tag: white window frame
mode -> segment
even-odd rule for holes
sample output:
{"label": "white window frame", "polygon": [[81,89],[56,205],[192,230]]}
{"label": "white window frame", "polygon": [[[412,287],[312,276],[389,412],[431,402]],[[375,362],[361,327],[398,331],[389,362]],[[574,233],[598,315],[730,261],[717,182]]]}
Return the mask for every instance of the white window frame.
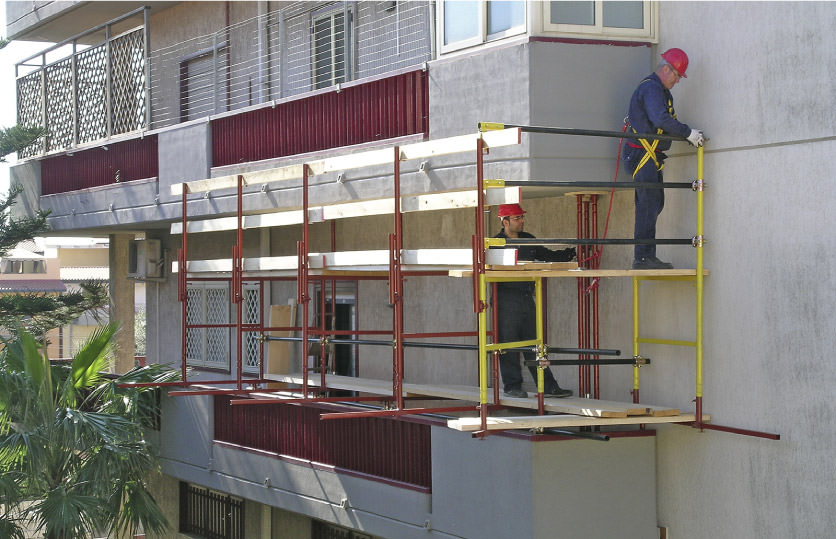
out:
{"label": "white window frame", "polygon": [[[353,50],[352,41],[354,37],[353,27],[356,10],[353,2],[346,4],[341,2],[326,7],[311,13],[311,88],[315,90],[329,87],[346,82],[351,81],[353,77]],[[336,81],[334,75],[336,63],[335,61],[336,49],[333,33],[330,43],[331,57],[331,82],[328,86],[317,87],[317,81],[316,62],[317,58],[316,23],[321,20],[334,18],[337,13],[345,14],[343,25],[344,81]]]}
{"label": "white window frame", "polygon": [[[252,330],[242,332],[240,345],[243,351],[242,358],[242,372],[259,374],[262,359],[261,354],[261,346],[259,345],[255,354],[251,354],[247,341],[259,341],[260,335]],[[260,303],[257,304],[254,311],[258,313],[258,319],[252,321],[249,317],[252,312],[247,304],[250,298],[255,297],[256,303],[260,301],[259,294],[260,286],[259,282],[248,282],[246,281],[242,283],[242,314],[244,324],[255,324],[262,325],[263,308]],[[248,292],[254,292],[253,296]]]}
{"label": "white window frame", "polygon": [[622,40],[637,39],[656,41],[656,27],[658,3],[647,0],[643,0],[643,28],[639,29],[628,28],[608,27],[603,27],[603,0],[594,0],[595,15],[594,15],[595,25],[555,24],[550,22],[551,1],[543,1],[541,12],[543,31],[565,35],[573,35],[586,38],[595,35],[605,39],[618,39]]}
{"label": "white window frame", "polygon": [[503,39],[509,37],[521,35],[526,33],[528,27],[529,1],[522,2],[524,12],[522,24],[515,26],[503,31],[492,34],[487,34],[487,19],[488,15],[487,4],[489,0],[482,0],[478,1],[478,10],[479,32],[475,37],[448,44],[445,44],[444,24],[446,15],[445,12],[445,1],[441,0],[437,3],[438,7],[438,19],[437,23],[438,33],[438,50],[443,54]]}
{"label": "white window frame", "polygon": [[[193,328],[186,331],[197,332],[200,349],[199,357],[189,357],[189,349],[186,350],[187,358],[187,365],[201,368],[230,370],[230,352],[231,328],[222,328],[225,337],[223,341],[223,348],[221,356],[226,358],[224,362],[211,362],[207,360],[208,352],[209,330],[215,328]],[[187,283],[187,298],[189,290],[200,290],[200,321],[195,324],[208,324],[206,292],[210,289],[224,289],[226,293],[225,311],[220,312],[220,324],[229,324],[230,318],[230,288],[228,282],[204,281]]]}

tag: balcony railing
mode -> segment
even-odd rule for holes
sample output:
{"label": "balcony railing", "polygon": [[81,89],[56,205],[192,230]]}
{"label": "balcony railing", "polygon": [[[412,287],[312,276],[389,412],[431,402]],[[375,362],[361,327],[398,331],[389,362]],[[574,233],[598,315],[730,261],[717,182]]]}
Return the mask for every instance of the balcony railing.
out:
{"label": "balcony railing", "polygon": [[269,404],[254,406],[230,406],[230,397],[216,396],[214,400],[214,426],[215,440],[254,449],[334,467],[338,471],[359,474],[366,477],[398,483],[406,487],[429,490],[431,486],[431,432],[428,424],[380,418],[323,421],[319,418],[322,410],[314,407],[279,404]]}
{"label": "balcony railing", "polygon": [[[31,157],[146,128],[149,121],[146,54],[148,39],[147,29],[148,9],[141,8],[53,46],[17,64],[16,69],[17,83],[18,123],[22,125],[46,127],[47,135],[18,154],[21,158]],[[116,36],[110,34],[115,25],[142,16],[144,25]],[[71,50],[70,55],[48,64],[48,56],[67,50]],[[104,38],[98,44],[81,49],[83,43],[103,34]]]}
{"label": "balcony railing", "polygon": [[[279,100],[365,78],[374,77],[424,63],[433,57],[432,4],[424,1],[395,2],[282,2],[279,9],[199,37],[149,52],[148,11],[141,8],[52,47],[17,65],[18,124],[46,126],[47,137],[18,154],[24,158],[69,149],[120,134],[163,127],[186,121]],[[111,28],[124,26],[126,20],[143,18],[142,26],[112,37]],[[70,47],[70,55],[48,63],[48,56]],[[82,44],[104,33],[101,43],[82,49]],[[183,20],[183,34],[188,33],[188,20]]]}

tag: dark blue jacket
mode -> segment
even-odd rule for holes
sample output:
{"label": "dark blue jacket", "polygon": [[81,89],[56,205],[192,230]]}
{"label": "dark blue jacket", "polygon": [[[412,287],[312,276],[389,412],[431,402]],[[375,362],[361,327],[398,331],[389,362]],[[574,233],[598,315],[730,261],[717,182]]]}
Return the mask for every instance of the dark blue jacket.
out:
{"label": "dark blue jacket", "polygon": [[[517,261],[539,261],[550,262],[571,261],[576,257],[576,248],[570,248],[559,250],[552,250],[540,245],[520,245],[516,246],[506,246],[505,248],[518,248]],[[534,296],[535,286],[533,282],[498,282],[497,289],[501,300],[516,299],[512,296],[529,297]],[[532,239],[536,237],[528,232],[523,231],[519,233],[519,239]],[[493,237],[500,238],[508,238],[503,228]]]}
{"label": "dark blue jacket", "polygon": [[[673,100],[671,92],[665,88],[656,73],[653,73],[641,81],[632,96],[629,104],[628,117],[629,125],[639,133],[657,133],[657,129],[661,129],[665,134],[678,135],[684,137],[690,136],[691,128],[687,125],[678,121],[673,107]],[[656,148],[658,153],[670,149],[671,141],[660,140]],[[629,139],[625,149],[625,153],[632,147],[641,143],[635,139]]]}

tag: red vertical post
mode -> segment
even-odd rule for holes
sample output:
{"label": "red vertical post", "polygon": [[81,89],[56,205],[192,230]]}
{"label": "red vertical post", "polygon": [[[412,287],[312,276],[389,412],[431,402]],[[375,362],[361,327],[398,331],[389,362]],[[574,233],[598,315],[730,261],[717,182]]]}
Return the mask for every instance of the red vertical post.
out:
{"label": "red vertical post", "polygon": [[402,216],[400,202],[400,147],[395,145],[393,170],[394,182],[394,232],[391,261],[392,267],[390,289],[394,289],[394,321],[393,326],[394,334],[393,375],[393,395],[398,409],[403,409],[403,392],[402,388],[404,375],[404,361],[403,338],[404,327],[403,294],[403,281],[401,271],[401,258],[403,243]]}
{"label": "red vertical post", "polygon": [[309,169],[307,165],[303,164],[302,178],[303,182],[302,194],[303,198],[303,214],[302,241],[297,243],[297,302],[302,304],[303,313],[302,328],[302,360],[303,382],[303,398],[308,398],[308,364],[307,359],[308,347],[309,313],[308,278],[308,202]]}
{"label": "red vertical post", "polygon": [[188,297],[186,273],[187,269],[187,201],[188,188],[185,183],[182,186],[182,204],[181,208],[182,216],[182,229],[181,248],[178,254],[178,286],[179,297],[181,304],[181,375],[182,381],[187,382],[187,327],[187,305]]}
{"label": "red vertical post", "polygon": [[[578,345],[579,349],[583,347],[583,293],[584,279],[581,277],[577,277],[577,289]],[[576,234],[578,239],[582,239],[582,195],[576,194]],[[580,397],[584,394],[583,378],[583,365],[578,365],[578,391]],[[583,267],[583,256],[584,246],[578,245],[577,250],[577,258],[579,267]]]}
{"label": "red vertical post", "polygon": [[243,175],[238,175],[237,180],[237,244],[234,250],[235,256],[233,266],[233,291],[237,314],[236,326],[237,332],[236,356],[237,362],[237,389],[243,389],[242,379],[243,377],[243,302],[242,284],[243,259]]}
{"label": "red vertical post", "polygon": [[[601,281],[597,277],[591,285],[592,305],[592,348],[599,349],[599,304],[598,287]],[[592,214],[591,221],[591,232],[593,238],[598,238],[598,194],[591,194],[591,201]],[[593,396],[596,400],[600,398],[599,366],[595,364],[594,368]],[[591,268],[596,269],[600,268],[601,254],[601,250],[592,248],[596,255],[591,259]],[[600,355],[594,355],[594,359],[599,359]]]}

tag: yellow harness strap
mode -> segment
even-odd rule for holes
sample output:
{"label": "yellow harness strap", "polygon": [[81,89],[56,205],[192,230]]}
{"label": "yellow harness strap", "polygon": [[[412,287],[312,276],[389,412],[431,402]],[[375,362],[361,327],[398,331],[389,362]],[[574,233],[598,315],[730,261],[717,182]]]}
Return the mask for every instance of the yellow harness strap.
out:
{"label": "yellow harness strap", "polygon": [[[646,153],[639,162],[632,176],[634,178],[638,171],[650,160],[652,160],[656,166],[657,170],[661,171],[664,167],[664,163],[659,163],[655,155],[659,140],[657,139],[651,143],[646,139],[638,139]],[[673,108],[672,100],[668,98],[668,113],[676,120],[676,115]],[[657,129],[656,134],[663,134],[663,130],[658,128]],[[640,83],[640,85],[651,80],[647,78]],[[632,132],[638,134],[634,127],[631,126]]]}

